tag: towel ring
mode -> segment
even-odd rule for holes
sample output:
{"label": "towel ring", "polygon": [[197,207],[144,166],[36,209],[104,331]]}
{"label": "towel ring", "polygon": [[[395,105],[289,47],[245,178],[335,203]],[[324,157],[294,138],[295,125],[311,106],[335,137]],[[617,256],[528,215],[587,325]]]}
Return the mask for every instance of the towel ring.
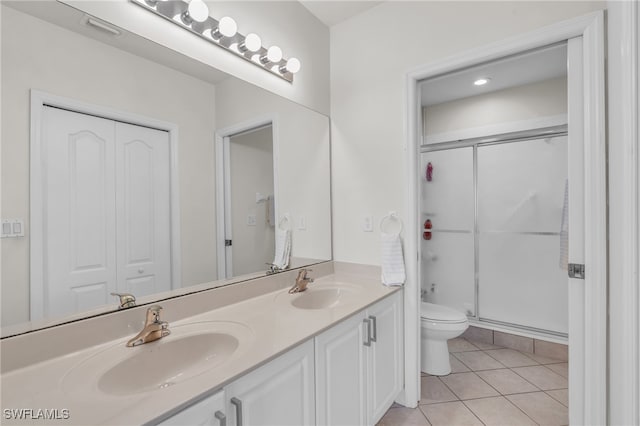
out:
{"label": "towel ring", "polygon": [[380,222],[380,228],[381,232],[386,233],[390,233],[386,231],[385,232],[385,227],[390,221],[394,220],[398,223],[399,227],[399,230],[395,233],[399,234],[402,232],[403,226],[402,220],[399,217],[396,212],[392,212],[382,218]]}
{"label": "towel ring", "polygon": [[[279,229],[284,230],[290,230],[291,226],[291,222],[288,214],[285,214],[280,220],[278,223],[278,225]],[[286,224],[286,227],[283,226],[283,222],[285,226]]]}

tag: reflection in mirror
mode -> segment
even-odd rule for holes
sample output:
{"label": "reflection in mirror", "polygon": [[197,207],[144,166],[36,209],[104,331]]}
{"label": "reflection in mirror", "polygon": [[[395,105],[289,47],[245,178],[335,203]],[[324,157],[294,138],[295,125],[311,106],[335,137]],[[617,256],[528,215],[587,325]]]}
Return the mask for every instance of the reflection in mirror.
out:
{"label": "reflection in mirror", "polygon": [[224,163],[229,165],[225,175],[225,199],[230,199],[230,214],[224,216],[226,229],[231,231],[225,239],[226,255],[232,259],[225,259],[225,278],[250,273],[263,268],[274,260],[275,248],[275,210],[272,124],[230,136],[225,142],[224,151]]}
{"label": "reflection in mirror", "polygon": [[[116,27],[110,33],[98,30],[87,15],[57,2],[2,2],[2,203],[1,220],[22,223],[22,232],[2,236],[2,337],[118,309],[119,302],[110,292],[135,294],[138,305],[263,275],[275,258],[279,222],[290,223],[290,268],[331,259],[329,118]],[[217,142],[226,140],[231,147],[227,164]],[[259,129],[246,133],[250,124],[260,123]],[[229,177],[228,194],[223,193],[227,173]],[[225,240],[233,240],[233,245],[225,249]]]}

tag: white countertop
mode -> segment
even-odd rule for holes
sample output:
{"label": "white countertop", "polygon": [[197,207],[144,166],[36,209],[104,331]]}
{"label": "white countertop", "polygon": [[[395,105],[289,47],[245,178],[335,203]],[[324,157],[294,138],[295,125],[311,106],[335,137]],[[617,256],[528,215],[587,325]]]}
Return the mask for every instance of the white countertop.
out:
{"label": "white countertop", "polygon": [[[300,309],[293,306],[290,301],[298,295],[289,295],[286,288],[171,323],[170,328],[198,322],[228,322],[243,324],[249,329],[247,344],[243,345],[224,363],[193,377],[165,388],[126,396],[108,395],[97,389],[97,378],[103,371],[96,371],[96,380],[87,380],[92,386],[79,385],[74,388],[69,372],[90,358],[115,345],[124,345],[130,337],[118,339],[3,374],[1,402],[2,410],[2,424],[75,424],[79,425],[100,424],[125,425],[149,422],[176,408],[185,406],[203,395],[220,388],[295,346],[389,295],[399,289],[382,286],[379,280],[341,273],[318,278],[310,287],[319,288],[345,285],[353,290],[335,307],[323,309]],[[6,419],[5,409],[31,409],[68,410],[69,418],[57,420],[26,420],[22,422]],[[135,352],[141,346],[127,349]],[[173,334],[162,339],[172,339]]]}

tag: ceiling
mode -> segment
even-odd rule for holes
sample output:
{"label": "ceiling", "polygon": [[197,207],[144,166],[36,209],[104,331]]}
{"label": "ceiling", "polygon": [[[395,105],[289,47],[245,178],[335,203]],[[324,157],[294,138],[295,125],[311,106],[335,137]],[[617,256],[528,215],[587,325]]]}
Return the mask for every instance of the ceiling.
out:
{"label": "ceiling", "polygon": [[[518,86],[534,83],[567,75],[567,44],[561,44],[544,48],[481,65],[457,72],[426,80],[420,83],[422,106],[428,106],[479,95]],[[472,82],[481,77],[488,77],[492,80],[484,86],[475,86]]]}
{"label": "ceiling", "polygon": [[328,27],[332,26],[359,14],[384,2],[382,1],[367,0],[351,1],[321,0],[300,0],[300,3]]}

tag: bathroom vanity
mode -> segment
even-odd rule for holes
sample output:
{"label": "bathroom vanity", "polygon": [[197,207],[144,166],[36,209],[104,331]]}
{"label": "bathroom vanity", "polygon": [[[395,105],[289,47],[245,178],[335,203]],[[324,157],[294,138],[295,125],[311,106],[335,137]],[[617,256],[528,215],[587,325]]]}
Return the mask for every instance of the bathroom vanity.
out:
{"label": "bathroom vanity", "polygon": [[[124,346],[142,322],[146,306],[3,340],[1,352],[10,370],[3,369],[2,411],[24,408],[68,410],[68,418],[54,421],[63,424],[207,424],[216,425],[305,424],[376,424],[403,388],[402,309],[402,290],[382,286],[375,268],[353,273],[352,267],[340,266],[336,272],[331,261],[318,269],[326,275],[317,278],[307,291],[296,294],[287,293],[296,271],[260,278],[249,284],[241,284],[167,300],[162,303],[164,319],[169,321],[170,335],[156,341],[133,347]],[[128,322],[131,335],[91,344],[79,350],[49,358],[45,354],[35,363],[21,365],[17,358],[31,347],[67,334],[66,338],[80,339],[109,326],[120,327],[124,317],[133,318],[133,313],[139,318]],[[244,296],[250,285],[263,293],[212,310],[196,312],[209,301]],[[20,420],[4,416],[4,423],[32,423],[30,418]],[[193,303],[195,314],[189,316],[189,299],[197,299],[204,303]]]}

